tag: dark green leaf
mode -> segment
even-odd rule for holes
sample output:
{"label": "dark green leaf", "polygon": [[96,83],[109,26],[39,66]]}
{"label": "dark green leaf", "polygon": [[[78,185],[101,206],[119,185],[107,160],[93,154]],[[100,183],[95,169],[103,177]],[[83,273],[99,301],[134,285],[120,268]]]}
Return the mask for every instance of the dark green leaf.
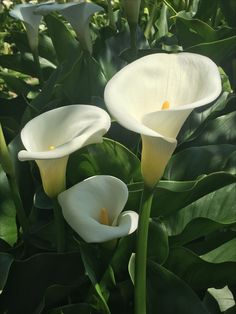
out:
{"label": "dark green leaf", "polygon": [[189,314],[191,310],[191,314],[210,314],[204,307],[200,300],[187,284],[175,275],[165,268],[153,262],[149,262],[148,267],[148,313],[151,314],[161,313],[162,314],[168,314],[172,313],[179,314]]}
{"label": "dark green leaf", "polygon": [[119,143],[108,139],[104,139],[103,143],[99,144],[91,145],[71,155],[68,166],[67,170],[68,184],[72,185],[90,176],[97,175],[112,175],[117,177],[126,182],[134,181],[140,178],[140,164],[139,160],[135,155],[122,145]]}

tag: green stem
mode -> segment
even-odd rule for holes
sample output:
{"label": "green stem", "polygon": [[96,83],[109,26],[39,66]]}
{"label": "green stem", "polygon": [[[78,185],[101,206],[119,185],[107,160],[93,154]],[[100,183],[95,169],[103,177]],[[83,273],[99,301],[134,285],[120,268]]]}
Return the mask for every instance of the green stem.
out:
{"label": "green stem", "polygon": [[36,50],[32,52],[34,60],[38,74],[38,76],[39,82],[41,87],[43,87],[44,82],[43,77],[43,75],[39,60],[39,55],[37,50]]}
{"label": "green stem", "polygon": [[137,25],[135,24],[131,24],[129,25],[130,31],[130,42],[131,50],[133,50],[135,54],[136,52],[137,54]]}
{"label": "green stem", "polygon": [[153,190],[146,186],[144,188],[141,201],[139,217],[139,222],[137,234],[136,254],[135,261],[135,289],[134,293],[135,309],[135,314],[146,314],[146,269],[147,249],[148,235],[149,221],[152,203],[154,192],[153,194]]}
{"label": "green stem", "polygon": [[54,215],[56,229],[57,245],[57,252],[60,253],[65,252],[66,244],[66,237],[64,217],[63,217],[61,208],[56,198],[53,199]]}
{"label": "green stem", "polygon": [[112,29],[116,30],[116,26],[115,21],[113,9],[112,5],[111,0],[107,0],[108,10],[109,25]]}
{"label": "green stem", "polygon": [[15,177],[13,176],[7,175],[8,180],[9,184],[11,190],[14,203],[16,210],[17,217],[22,228],[23,232],[23,233],[27,233],[29,228],[29,225],[27,217],[25,213],[25,212],[20,195],[17,182]]}

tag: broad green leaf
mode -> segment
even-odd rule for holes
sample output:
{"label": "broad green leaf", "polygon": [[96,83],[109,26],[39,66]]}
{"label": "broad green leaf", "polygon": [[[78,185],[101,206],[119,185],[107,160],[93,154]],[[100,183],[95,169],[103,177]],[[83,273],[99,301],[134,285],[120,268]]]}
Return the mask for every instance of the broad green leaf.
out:
{"label": "broad green leaf", "polygon": [[102,69],[97,61],[87,53],[83,52],[76,57],[74,64],[68,67],[68,71],[66,75],[60,80],[60,83],[63,87],[63,91],[66,96],[70,102],[75,103],[77,102],[82,103],[90,103],[93,96],[103,96],[104,88],[107,82],[102,70]]}
{"label": "broad green leaf", "polygon": [[112,175],[117,177],[127,183],[136,180],[140,178],[140,163],[138,158],[130,151],[125,147],[119,143],[108,139],[104,139],[102,144],[98,144],[90,145],[86,147],[71,155],[69,161],[67,171],[67,177],[69,185],[73,185],[86,178],[95,175]]}
{"label": "broad green leaf", "polygon": [[[98,274],[101,270],[99,269],[101,266],[101,259],[100,262],[97,260],[101,258],[98,257],[98,251],[97,251],[91,246],[89,246],[85,243],[80,243],[80,247],[81,253],[82,258],[86,272],[93,285],[93,286],[96,293],[89,297],[89,302],[91,302],[93,307],[94,307],[98,310],[102,311],[104,313],[111,314],[111,313],[107,304],[107,299],[106,292],[103,288],[99,283]],[[97,255],[96,260],[93,258]]]}
{"label": "broad green leaf", "polygon": [[204,129],[203,130],[202,134],[198,136],[199,137],[190,144],[195,146],[200,145],[224,144],[235,144],[236,142],[236,132],[233,127],[235,123],[236,119],[236,112],[232,112],[225,115],[219,117],[214,120],[208,122]]}
{"label": "broad green leaf", "polygon": [[[38,44],[39,55],[44,58],[55,64],[57,63],[55,51],[51,40],[47,35],[41,32],[39,34],[39,46]],[[11,43],[15,43],[17,49],[21,51],[22,53],[27,52],[31,52],[26,32],[22,32],[11,30],[10,36],[8,36],[7,41]]]}
{"label": "broad green leaf", "polygon": [[14,259],[12,255],[5,253],[0,253],[0,270],[1,268],[0,277],[0,294],[4,287],[7,280],[8,274],[12,263]]}
{"label": "broad green leaf", "polygon": [[230,37],[234,35],[234,30],[227,27],[215,30],[208,24],[199,19],[187,18],[180,13],[175,17],[176,21],[177,35],[180,42],[184,48],[186,48],[200,44],[213,42]]}
{"label": "broad green leaf", "polygon": [[0,164],[0,238],[7,242],[8,244],[12,245],[16,242],[17,238],[16,216],[16,213],[14,204],[12,200],[8,182],[6,175],[3,171]]}
{"label": "broad green leaf", "polygon": [[236,250],[234,249],[236,245],[236,238],[233,239],[227,242],[213,250],[201,256],[201,258],[205,261],[213,263],[235,262],[236,262]]}
{"label": "broad green leaf", "polygon": [[[24,313],[29,314],[34,313],[40,305],[47,289],[55,285],[68,286],[74,286],[79,287],[81,284],[84,277],[84,270],[81,259],[80,254],[76,253],[67,253],[63,254],[49,253],[40,253],[22,261],[15,261],[12,263],[8,278],[4,289],[0,297],[1,311],[9,311],[9,313],[20,314]],[[14,296],[14,302],[12,302],[12,296]]]}
{"label": "broad green leaf", "polygon": [[228,172],[236,175],[236,164],[232,163],[232,161],[235,161],[236,145],[223,144],[221,145],[213,145],[194,147],[190,147],[179,152],[172,156],[171,160],[169,162],[165,171],[164,177],[170,180],[193,180],[203,174],[209,174],[213,172],[222,171]]}
{"label": "broad green leaf", "polygon": [[48,28],[48,33],[53,43],[54,48],[56,52],[57,58],[60,63],[64,62],[70,62],[72,58],[74,60],[75,60],[79,54],[80,50],[78,42],[64,22],[60,18],[53,14],[49,14],[44,17],[45,20]]}
{"label": "broad green leaf", "polygon": [[169,251],[168,234],[164,222],[159,219],[152,219],[149,224],[148,239],[148,258],[162,265],[168,257]]}
{"label": "broad green leaf", "polygon": [[[0,55],[0,62],[1,66],[9,69],[13,70],[36,77],[37,77],[38,74],[37,69],[34,63],[32,54],[30,53],[16,53],[18,54],[6,55]],[[55,68],[55,65],[49,61],[43,58],[39,59],[44,78],[48,78],[52,72]]]}
{"label": "broad green leaf", "polygon": [[[228,285],[236,283],[235,273],[236,261],[236,257],[234,253],[234,262],[230,258],[232,254],[231,252],[229,256],[229,261],[227,261],[227,256],[223,259],[226,260],[222,263],[220,259],[214,259],[211,263],[204,260],[186,248],[177,247],[171,249],[167,260],[165,266],[189,284],[192,288],[197,290]],[[224,248],[225,247],[221,246],[218,248],[218,252],[222,251],[222,254],[224,254]],[[234,242],[234,246],[231,246],[231,250],[234,250],[235,244]]]}
{"label": "broad green leaf", "polygon": [[[156,190],[152,208],[152,217],[157,217],[162,216],[166,217],[177,212],[181,209],[194,202],[202,197],[223,187],[231,184],[236,182],[236,177],[230,174],[222,172],[218,172],[207,175],[202,176],[195,181],[160,181],[156,188]],[[134,184],[130,184],[128,187],[130,192],[129,195],[129,199],[126,208],[133,209],[139,208],[141,194],[143,187],[143,183],[138,183]]]}
{"label": "broad green leaf", "polygon": [[191,310],[191,314],[210,314],[205,308],[198,297],[188,285],[174,274],[165,268],[153,262],[148,262],[148,278],[147,276],[148,283],[148,313],[151,314],[161,313],[162,314],[168,314],[172,313],[179,314],[189,314]]}
{"label": "broad green leaf", "polygon": [[223,92],[221,96],[217,100],[217,101],[212,104],[195,109],[190,115],[186,121],[183,127],[182,127],[178,136],[178,142],[181,146],[181,147],[178,146],[177,150],[181,148],[185,141],[189,141],[197,137],[202,131],[204,127],[207,122],[225,114],[234,111],[235,96],[231,95],[227,92]]}
{"label": "broad green leaf", "polygon": [[221,225],[226,226],[236,223],[236,206],[235,202],[236,188],[236,184],[233,183],[204,196],[176,213],[166,218],[165,222],[169,235],[175,236],[180,235],[180,237],[175,240],[185,243],[202,236],[216,229],[221,227]]}
{"label": "broad green leaf", "polygon": [[230,37],[221,39],[216,41],[198,44],[188,48],[187,51],[189,52],[201,54],[206,56],[210,58],[215,62],[218,64],[233,54],[235,50],[236,46],[236,36],[232,36]]}

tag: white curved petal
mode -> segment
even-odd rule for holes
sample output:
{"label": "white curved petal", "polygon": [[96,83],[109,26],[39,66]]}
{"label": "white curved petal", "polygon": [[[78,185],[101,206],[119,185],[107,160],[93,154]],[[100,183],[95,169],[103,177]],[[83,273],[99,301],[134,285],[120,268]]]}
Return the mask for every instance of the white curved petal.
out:
{"label": "white curved petal", "polygon": [[49,13],[53,11],[57,11],[61,13],[64,17],[71,25],[74,29],[80,42],[84,49],[88,50],[91,54],[92,48],[92,42],[90,34],[89,26],[89,22],[92,15],[97,12],[103,10],[103,8],[93,3],[82,1],[75,3],[56,4],[42,5],[39,6],[35,13],[44,15]]}
{"label": "white curved petal", "polygon": [[[211,102],[218,97],[221,91],[221,83],[219,71],[215,63],[205,56],[190,53],[168,54],[158,53],[141,58],[130,64],[117,73],[108,83],[105,89],[105,100],[108,110],[121,125],[133,131],[141,134],[143,140],[142,165],[142,172],[146,182],[155,182],[160,178],[169,159],[176,145],[176,138],[178,133],[186,119],[194,108],[207,104]],[[162,110],[162,104],[166,101],[170,102],[170,109]],[[157,176],[155,181],[154,178],[156,173]]]}
{"label": "white curved petal", "polygon": [[[67,190],[58,195],[58,199],[61,206],[64,217],[68,223],[86,242],[103,242],[117,238],[128,234],[134,231],[137,227],[137,214],[132,212],[124,213],[119,217],[119,216],[127,201],[128,197],[128,190],[126,185],[122,181],[115,177],[109,176],[96,176],[89,178]],[[108,211],[109,221],[111,226],[101,224],[99,221],[100,215],[100,210],[105,207]],[[111,225],[117,221],[117,226]]]}
{"label": "white curved petal", "polygon": [[[89,144],[102,142],[102,136],[106,133],[110,126],[110,117],[104,110],[94,106],[86,105],[71,105],[69,106],[61,107],[44,113],[40,115],[28,122],[21,132],[21,138],[26,150],[20,151],[18,155],[20,160],[31,160],[52,159],[64,157],[81,148]],[[54,145],[54,149],[49,148]]]}
{"label": "white curved petal", "polygon": [[[221,82],[219,72],[217,67],[208,57],[190,53],[168,54],[160,53],[146,56],[135,61],[118,72],[108,83],[105,90],[105,99],[108,109],[119,122],[123,122],[122,117],[119,117],[120,113],[124,112],[138,121],[142,120],[143,115],[153,112],[160,111],[164,101],[168,100],[170,103],[170,108],[168,112],[179,110],[191,109],[209,103],[219,96],[221,89]],[[128,119],[124,123],[127,128]]]}
{"label": "white curved petal", "polygon": [[19,4],[15,6],[14,7],[9,13],[12,17],[18,19],[23,22],[26,28],[27,35],[31,49],[34,50],[37,48],[38,44],[38,29],[42,19],[42,15],[36,15],[35,16],[34,11],[38,6],[38,4]]}

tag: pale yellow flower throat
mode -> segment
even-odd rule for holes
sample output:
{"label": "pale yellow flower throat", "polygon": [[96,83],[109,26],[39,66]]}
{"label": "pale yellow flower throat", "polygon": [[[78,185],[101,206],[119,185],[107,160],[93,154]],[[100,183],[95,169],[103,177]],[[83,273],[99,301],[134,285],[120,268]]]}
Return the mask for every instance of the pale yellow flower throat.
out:
{"label": "pale yellow flower throat", "polygon": [[107,208],[101,208],[100,210],[100,214],[99,219],[100,223],[104,225],[108,225],[108,226],[110,225],[109,221],[108,210]]}
{"label": "pale yellow flower throat", "polygon": [[50,147],[49,145],[49,150],[54,150],[55,148],[55,146],[51,145]]}
{"label": "pale yellow flower throat", "polygon": [[161,108],[163,110],[165,110],[170,108],[170,104],[169,101],[164,101]]}

